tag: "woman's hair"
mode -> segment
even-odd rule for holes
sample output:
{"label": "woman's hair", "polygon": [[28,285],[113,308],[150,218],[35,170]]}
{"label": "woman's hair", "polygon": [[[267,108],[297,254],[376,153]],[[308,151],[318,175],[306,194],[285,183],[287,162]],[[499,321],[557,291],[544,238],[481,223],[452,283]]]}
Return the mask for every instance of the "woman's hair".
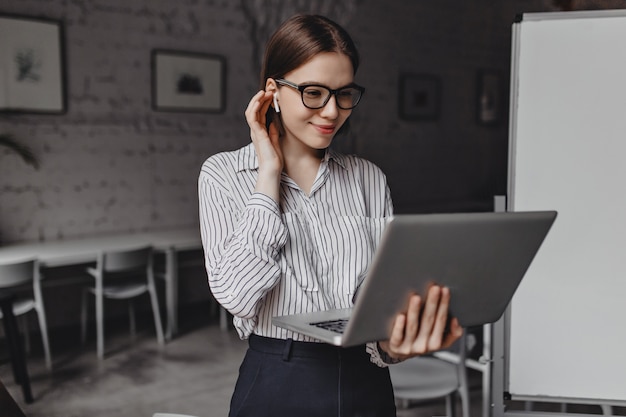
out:
{"label": "woman's hair", "polygon": [[357,70],[359,65],[359,55],[354,43],[346,30],[332,20],[320,15],[296,15],[287,20],[277,29],[268,42],[265,52],[261,75],[261,89],[265,88],[267,78],[280,78],[304,64],[320,53],[335,52],[346,55],[351,61],[354,74]]}
{"label": "woman's hair", "polygon": [[[316,15],[295,15],[284,22],[271,37],[266,47],[260,78],[260,88],[264,90],[268,78],[282,78],[288,73],[300,67],[320,53],[334,52],[346,55],[351,61],[354,75],[356,74],[359,64],[359,55],[355,45],[349,34],[338,24],[324,16]],[[266,124],[268,128],[272,121],[276,124],[281,134],[284,132],[280,118],[270,106],[266,114]],[[349,119],[344,124],[338,133],[345,133],[349,128]]]}

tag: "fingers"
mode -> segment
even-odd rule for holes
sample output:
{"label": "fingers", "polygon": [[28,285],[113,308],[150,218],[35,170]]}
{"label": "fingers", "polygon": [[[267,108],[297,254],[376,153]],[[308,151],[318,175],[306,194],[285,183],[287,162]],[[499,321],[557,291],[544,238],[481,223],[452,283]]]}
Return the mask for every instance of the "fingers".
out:
{"label": "fingers", "polygon": [[[430,350],[434,350],[438,349],[437,343],[437,334],[435,331],[435,323],[436,319],[439,315],[439,307],[441,295],[441,287],[434,285],[429,288],[426,299],[422,318],[419,323],[419,332],[414,343],[414,351],[420,354],[426,353]],[[447,315],[447,307],[443,314]],[[439,345],[440,343],[441,336],[439,336]]]}
{"label": "fingers", "polygon": [[463,334],[463,330],[456,318],[451,320],[449,333],[444,335],[448,318],[448,313],[450,302],[450,289],[434,285],[429,289],[422,309],[422,300],[420,296],[416,295],[411,296],[407,312],[396,316],[390,337],[389,342],[380,346],[392,357],[402,359],[412,356],[421,355],[450,346]]}
{"label": "fingers", "polygon": [[450,347],[457,340],[463,335],[464,330],[459,323],[457,318],[452,318],[450,326],[450,332],[443,341],[441,349],[444,349]]}
{"label": "fingers", "polygon": [[277,194],[275,189],[276,184],[280,177],[280,174],[283,168],[283,160],[281,148],[279,142],[279,133],[277,128],[272,122],[268,130],[266,126],[266,114],[272,100],[274,92],[261,90],[254,95],[250,101],[245,111],[246,120],[250,128],[250,136],[254,146],[259,163],[260,180],[270,186],[272,190],[266,189],[265,185],[255,188],[255,190],[273,196]]}
{"label": "fingers", "polygon": [[270,140],[275,147],[279,147],[279,131],[274,122],[271,122],[269,128],[269,134]]}
{"label": "fingers", "polygon": [[258,138],[267,136],[266,125],[266,114],[271,102],[273,96],[272,92],[261,90],[252,97],[245,111],[246,120],[251,130],[251,137],[253,141]]}
{"label": "fingers", "polygon": [[405,340],[410,341],[415,340],[418,335],[418,331],[420,327],[421,303],[422,305],[421,297],[415,294],[410,297],[407,313],[406,327],[404,332]]}
{"label": "fingers", "polygon": [[437,306],[431,336],[428,340],[427,350],[439,350],[442,346],[443,340],[442,340],[445,330],[448,317],[450,294],[450,290],[445,287],[440,289],[440,295]]}
{"label": "fingers", "polygon": [[401,359],[407,358],[411,354],[413,346],[412,345],[418,332],[421,301],[421,297],[417,295],[412,295],[409,301],[409,306],[406,314],[401,314],[397,315],[389,342],[390,353],[393,357]]}
{"label": "fingers", "polygon": [[403,313],[396,316],[389,341],[389,345],[392,346],[396,352],[402,344],[405,338],[404,335],[404,331],[406,323],[406,317]]}

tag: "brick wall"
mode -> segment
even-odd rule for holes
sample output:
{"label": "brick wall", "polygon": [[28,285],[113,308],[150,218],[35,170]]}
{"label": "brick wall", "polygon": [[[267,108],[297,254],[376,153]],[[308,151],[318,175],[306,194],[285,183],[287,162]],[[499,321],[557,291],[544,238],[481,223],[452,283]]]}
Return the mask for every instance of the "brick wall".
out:
{"label": "brick wall", "polygon": [[[351,136],[337,140],[339,149],[356,152],[378,163],[387,172],[398,211],[488,210],[491,195],[506,191],[507,121],[495,128],[476,125],[475,72],[481,68],[501,70],[508,87],[510,26],[517,12],[546,10],[548,1],[440,0],[436,2],[391,0],[310,1],[261,2],[257,1],[141,0],[2,0],[0,12],[62,19],[65,25],[69,112],[59,116],[12,115],[0,114],[0,131],[12,133],[41,157],[41,170],[35,171],[13,155],[0,149],[0,242],[79,236],[94,233],[169,228],[197,224],[196,178],[202,161],[211,154],[241,146],[249,141],[243,111],[251,95],[257,90],[259,58],[265,39],[279,21],[297,11],[322,12],[344,24],[355,38],[364,60],[356,80],[367,87],[366,98],[353,116]],[[222,114],[156,112],[151,109],[150,52],[153,47],[224,55],[227,62],[226,111]],[[400,73],[430,73],[439,77],[443,87],[440,119],[432,122],[408,122],[398,118],[398,82]]]}

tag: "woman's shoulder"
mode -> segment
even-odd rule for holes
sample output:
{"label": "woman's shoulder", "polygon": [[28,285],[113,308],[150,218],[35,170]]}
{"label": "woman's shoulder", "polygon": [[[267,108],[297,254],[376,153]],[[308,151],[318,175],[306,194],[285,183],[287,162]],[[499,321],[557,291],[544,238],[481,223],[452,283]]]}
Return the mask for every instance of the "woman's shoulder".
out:
{"label": "woman's shoulder", "polygon": [[207,175],[212,176],[216,174],[220,176],[225,176],[223,174],[234,173],[241,169],[241,167],[249,166],[256,158],[252,144],[249,144],[241,148],[235,150],[219,152],[208,157],[201,166],[201,175]]}

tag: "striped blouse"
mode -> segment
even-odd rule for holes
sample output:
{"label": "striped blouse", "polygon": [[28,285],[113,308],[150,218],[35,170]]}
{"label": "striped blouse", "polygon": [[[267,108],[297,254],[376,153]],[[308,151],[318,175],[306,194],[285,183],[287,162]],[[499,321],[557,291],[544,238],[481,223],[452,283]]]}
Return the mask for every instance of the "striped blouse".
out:
{"label": "striped blouse", "polygon": [[[217,154],[204,161],[199,177],[200,225],[210,289],[218,302],[234,316],[234,325],[241,338],[247,338],[251,333],[268,337],[306,341],[315,341],[307,336],[273,326],[271,320],[273,316],[351,307],[353,296],[369,265],[388,219],[392,214],[392,204],[385,176],[377,166],[363,159],[327,150],[309,195],[305,194],[292,179],[282,173],[280,204],[263,194],[254,192],[258,171],[258,162],[253,145],[249,144],[239,150]],[[373,343],[367,347],[373,362],[382,366],[381,358]]]}

